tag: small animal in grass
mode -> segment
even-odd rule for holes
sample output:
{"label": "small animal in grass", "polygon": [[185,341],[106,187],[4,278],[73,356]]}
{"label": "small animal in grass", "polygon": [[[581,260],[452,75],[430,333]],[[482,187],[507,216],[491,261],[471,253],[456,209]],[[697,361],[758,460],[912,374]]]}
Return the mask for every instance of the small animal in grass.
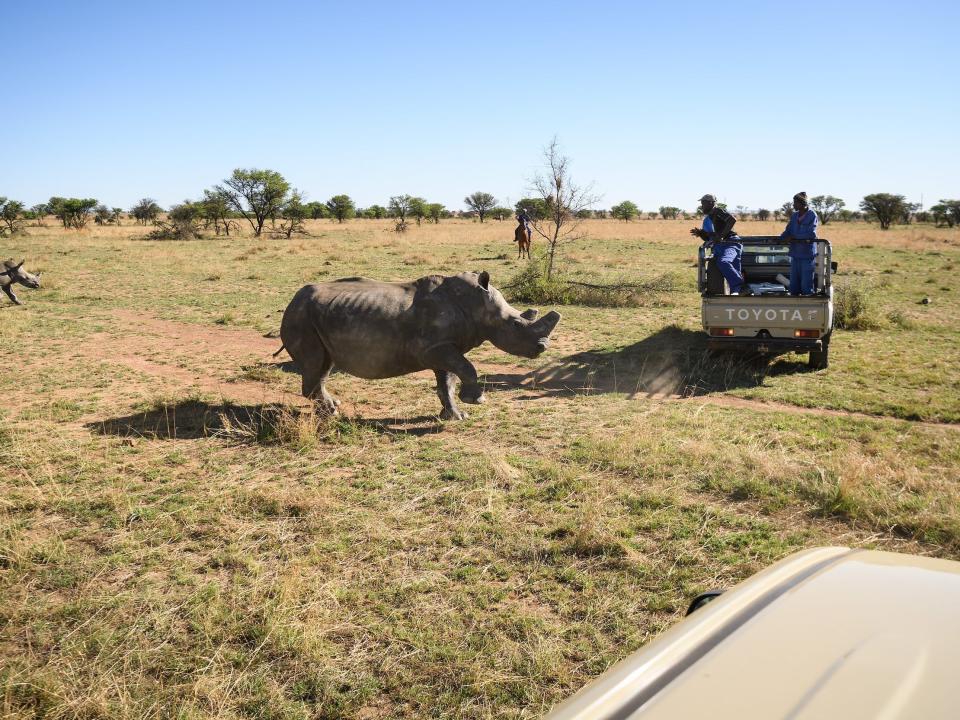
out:
{"label": "small animal in grass", "polygon": [[28,288],[35,289],[40,288],[41,277],[42,273],[34,275],[23,269],[24,259],[17,263],[13,259],[9,259],[0,264],[0,287],[15,305],[22,305],[22,304],[13,290],[13,284],[20,284]]}

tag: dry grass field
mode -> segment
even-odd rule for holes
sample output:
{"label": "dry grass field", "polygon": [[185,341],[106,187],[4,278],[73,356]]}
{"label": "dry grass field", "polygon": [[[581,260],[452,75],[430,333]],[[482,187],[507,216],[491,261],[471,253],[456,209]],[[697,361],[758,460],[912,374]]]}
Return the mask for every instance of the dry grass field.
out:
{"label": "dry grass field", "polygon": [[[334,374],[329,387],[343,402],[344,417],[323,422],[310,414],[286,354],[273,359],[281,311],[301,284],[354,274],[391,280],[485,268],[501,287],[520,271],[510,225],[451,220],[396,235],[387,221],[310,222],[310,237],[152,242],[135,226],[69,231],[35,227],[0,248],[45,275],[42,290],[19,289],[23,307],[0,303],[0,713],[10,718],[255,718],[536,717],[680,618],[689,599],[704,589],[733,584],[788,553],[815,545],[844,544],[960,559],[960,231],[918,226],[827,225],[840,271],[835,281],[868,299],[856,329],[835,331],[829,370],[808,371],[804,358],[790,355],[762,364],[706,357],[694,280],[696,247],[683,221],[588,221],[592,240],[564,249],[569,276],[650,282],[650,289],[618,309],[566,306],[551,349],[535,361],[507,356],[486,344],[470,355],[485,376],[488,400],[461,423],[440,423],[432,373],[374,382]],[[743,234],[779,233],[778,223],[738,224]]]}

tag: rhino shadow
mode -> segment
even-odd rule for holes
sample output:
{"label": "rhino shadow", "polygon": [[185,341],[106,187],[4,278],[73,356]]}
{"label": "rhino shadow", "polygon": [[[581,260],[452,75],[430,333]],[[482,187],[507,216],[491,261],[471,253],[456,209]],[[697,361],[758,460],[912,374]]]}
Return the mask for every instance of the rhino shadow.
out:
{"label": "rhino shadow", "polygon": [[529,373],[495,373],[484,376],[487,391],[524,389],[531,391],[517,399],[522,400],[604,393],[625,393],[630,397],[672,395],[691,397],[762,385],[767,377],[808,371],[806,363],[762,356],[746,356],[728,352],[715,357],[707,350],[707,338],[703,332],[690,330],[671,325],[663,328],[633,345],[615,350],[591,350],[567,356]]}
{"label": "rhino shadow", "polygon": [[[88,423],[84,426],[92,433],[107,436],[169,440],[187,440],[219,436],[240,444],[283,444],[284,429],[313,416],[311,411],[278,403],[244,405],[227,402],[211,403],[201,400],[189,399],[177,403],[165,404],[140,412]],[[396,417],[378,418],[337,418],[329,420],[331,424],[326,430],[334,435],[351,433],[359,429],[389,435],[420,436],[442,432],[443,425],[436,416],[416,416],[407,418]],[[317,433],[323,432],[324,428],[317,426]]]}

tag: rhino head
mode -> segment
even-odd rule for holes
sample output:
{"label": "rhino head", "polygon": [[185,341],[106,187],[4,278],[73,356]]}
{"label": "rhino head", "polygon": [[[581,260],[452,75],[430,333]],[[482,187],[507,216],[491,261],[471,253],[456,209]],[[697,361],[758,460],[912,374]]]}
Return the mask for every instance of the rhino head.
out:
{"label": "rhino head", "polygon": [[514,355],[531,358],[535,358],[548,348],[550,335],[562,317],[558,312],[552,311],[540,318],[537,310],[531,309],[521,312],[512,307],[495,287],[491,285],[489,273],[485,271],[478,273],[465,273],[459,277],[466,281],[469,292],[461,294],[468,299],[467,303],[460,303],[474,322],[482,338],[491,342],[500,349]]}
{"label": "rhino head", "polygon": [[3,263],[4,273],[9,276],[11,283],[18,283],[32,289],[38,289],[40,286],[41,274],[34,275],[23,269],[24,259],[18,263],[14,263],[11,259]]}

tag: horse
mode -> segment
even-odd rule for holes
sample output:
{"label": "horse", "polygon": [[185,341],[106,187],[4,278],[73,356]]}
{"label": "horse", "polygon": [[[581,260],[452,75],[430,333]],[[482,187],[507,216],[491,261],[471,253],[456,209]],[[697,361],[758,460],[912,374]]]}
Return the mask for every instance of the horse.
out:
{"label": "horse", "polygon": [[518,259],[523,257],[530,258],[530,250],[532,237],[532,233],[521,220],[515,230],[515,236],[514,240],[518,245]]}

